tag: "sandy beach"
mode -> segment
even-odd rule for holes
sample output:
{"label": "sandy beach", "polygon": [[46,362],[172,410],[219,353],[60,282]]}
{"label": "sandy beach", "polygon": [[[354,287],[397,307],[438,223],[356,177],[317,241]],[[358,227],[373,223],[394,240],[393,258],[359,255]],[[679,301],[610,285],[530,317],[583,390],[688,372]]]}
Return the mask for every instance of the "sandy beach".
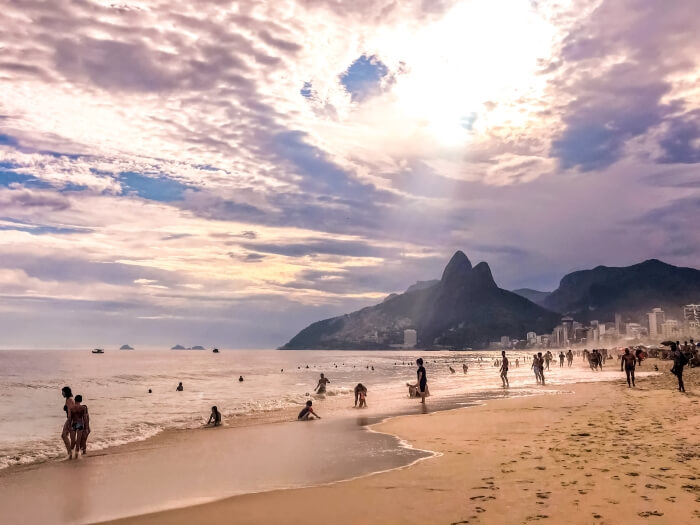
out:
{"label": "sandy beach", "polygon": [[[536,522],[582,524],[657,523],[700,523],[700,394],[696,391],[700,370],[686,370],[687,395],[674,390],[675,377],[668,373],[639,380],[636,389],[628,389],[624,381],[576,385],[564,388],[568,393],[491,401],[484,406],[395,418],[375,426],[374,430],[394,434],[409,441],[414,447],[436,451],[439,455],[404,468],[328,485],[237,496],[206,504],[119,520],[111,523],[145,525],[207,523],[436,523],[491,524]],[[319,457],[309,468],[322,467],[325,458]],[[646,362],[642,370],[649,370],[654,362]],[[667,370],[668,361],[660,364],[660,369]]]}

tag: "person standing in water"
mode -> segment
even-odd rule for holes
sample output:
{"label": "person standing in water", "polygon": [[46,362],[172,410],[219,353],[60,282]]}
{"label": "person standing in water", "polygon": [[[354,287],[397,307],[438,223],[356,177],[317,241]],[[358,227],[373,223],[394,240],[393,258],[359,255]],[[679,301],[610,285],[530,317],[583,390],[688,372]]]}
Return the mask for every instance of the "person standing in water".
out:
{"label": "person standing in water", "polygon": [[536,354],[533,354],[533,356],[531,361],[532,363],[531,368],[533,371],[538,385],[540,382],[540,376],[538,364],[539,363],[538,358]]}
{"label": "person standing in water", "polygon": [[68,455],[68,459],[72,459],[72,449],[71,442],[74,441],[75,437],[74,433],[71,427],[71,417],[70,412],[75,403],[73,398],[72,389],[68,386],[64,386],[61,391],[62,395],[65,399],[65,403],[63,408],[66,414],[66,420],[63,426],[61,437],[65,445]]}
{"label": "person standing in water", "polygon": [[80,447],[85,429],[85,416],[87,411],[85,407],[81,405],[82,397],[79,395],[75,397],[74,403],[69,411],[72,431],[71,438],[71,449],[75,449],[75,459],[77,459],[80,451]]}
{"label": "person standing in water", "polygon": [[427,382],[426,371],[423,365],[423,358],[419,358],[415,361],[418,367],[417,372],[417,382],[415,386],[417,387],[418,391],[417,393],[421,396],[421,403],[424,404],[427,393]]}
{"label": "person standing in water", "polygon": [[634,355],[630,352],[629,348],[625,348],[625,352],[621,357],[621,371],[625,370],[628,387],[630,388],[635,386],[635,379],[634,374],[636,363],[636,359]]}
{"label": "person standing in water", "polygon": [[317,385],[314,390],[319,394],[325,394],[326,392],[326,384],[330,383],[330,381],[326,378],[325,377],[323,373],[320,373],[320,378]]}
{"label": "person standing in water", "polygon": [[560,367],[560,368],[564,366],[564,363],[565,355],[562,350],[559,355]]}
{"label": "person standing in water", "polygon": [[[86,451],[87,441],[88,437],[91,432],[89,412],[87,406],[83,404],[84,411],[84,423],[85,427],[82,435],[82,439],[78,442],[80,450],[82,451],[82,455],[86,455]],[[77,395],[75,398],[76,403],[82,403],[83,399],[81,395]]]}
{"label": "person standing in water", "polygon": [[545,360],[543,357],[541,352],[538,352],[537,356],[538,360],[538,365],[540,377],[541,384],[543,385],[545,384],[544,367]]}
{"label": "person standing in water", "polygon": [[568,367],[570,367],[572,366],[573,358],[573,354],[571,349],[569,349],[566,355]]}
{"label": "person standing in water", "polygon": [[502,350],[502,360],[500,368],[500,376],[502,380],[503,386],[504,388],[509,387],[509,382],[507,376],[509,365],[509,361],[506,356],[506,352]]}

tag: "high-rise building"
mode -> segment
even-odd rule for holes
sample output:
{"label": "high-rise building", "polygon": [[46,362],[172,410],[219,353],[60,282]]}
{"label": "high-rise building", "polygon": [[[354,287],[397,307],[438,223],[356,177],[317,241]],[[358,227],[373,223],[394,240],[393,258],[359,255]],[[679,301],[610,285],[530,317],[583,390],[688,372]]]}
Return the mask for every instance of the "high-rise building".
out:
{"label": "high-rise building", "polygon": [[405,329],[404,332],[404,346],[407,348],[414,348],[417,344],[417,334],[416,330],[412,329]]}
{"label": "high-rise building", "polygon": [[502,336],[500,339],[501,346],[505,348],[510,348],[511,344],[511,341],[509,336]]}
{"label": "high-rise building", "polygon": [[621,314],[617,313],[615,313],[615,329],[618,336],[619,336],[623,333],[623,329],[622,320]]}
{"label": "high-rise building", "polygon": [[533,345],[537,344],[537,336],[536,332],[527,332],[526,337],[527,343],[531,345]]}
{"label": "high-rise building", "polygon": [[700,326],[700,304],[688,304],[683,307],[684,319],[687,322],[692,326]]}
{"label": "high-rise building", "polygon": [[625,328],[626,330],[626,336],[637,339],[641,338],[644,334],[645,330],[640,324],[636,323],[627,323]]}
{"label": "high-rise building", "polygon": [[660,335],[666,338],[672,338],[681,336],[682,329],[681,331],[682,326],[680,322],[676,320],[665,320],[661,325]]}
{"label": "high-rise building", "polygon": [[659,336],[663,336],[662,331],[662,325],[665,320],[665,316],[664,311],[660,308],[655,308],[647,314],[649,327],[648,328],[649,338],[658,338]]}

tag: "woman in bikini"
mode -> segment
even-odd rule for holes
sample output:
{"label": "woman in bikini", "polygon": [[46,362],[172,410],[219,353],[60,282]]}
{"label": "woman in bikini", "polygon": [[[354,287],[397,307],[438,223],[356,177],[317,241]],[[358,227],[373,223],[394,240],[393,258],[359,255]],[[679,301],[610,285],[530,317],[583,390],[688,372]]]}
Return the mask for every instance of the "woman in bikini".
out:
{"label": "woman in bikini", "polygon": [[68,459],[72,459],[72,443],[75,439],[75,435],[71,428],[71,410],[74,405],[73,395],[70,387],[65,385],[62,389],[62,395],[65,399],[65,403],[63,408],[66,413],[66,420],[63,426],[61,437],[66,447],[68,454]]}
{"label": "woman in bikini", "polygon": [[75,449],[75,458],[77,459],[80,451],[83,435],[86,430],[86,423],[87,407],[81,404],[82,398],[81,396],[76,396],[74,403],[71,409],[69,410],[72,434],[71,432],[71,449]]}

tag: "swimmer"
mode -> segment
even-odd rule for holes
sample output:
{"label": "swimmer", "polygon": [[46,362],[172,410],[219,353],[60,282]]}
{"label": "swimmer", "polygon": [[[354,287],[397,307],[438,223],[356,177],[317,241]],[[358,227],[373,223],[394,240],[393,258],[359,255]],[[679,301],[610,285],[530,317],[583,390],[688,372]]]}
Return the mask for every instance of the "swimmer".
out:
{"label": "swimmer", "polygon": [[239,376],[239,377],[238,381],[241,382],[245,381],[244,380],[243,376]]}
{"label": "swimmer", "polygon": [[176,391],[180,392],[185,390],[184,389],[182,382],[179,382],[178,387],[177,385]]}

